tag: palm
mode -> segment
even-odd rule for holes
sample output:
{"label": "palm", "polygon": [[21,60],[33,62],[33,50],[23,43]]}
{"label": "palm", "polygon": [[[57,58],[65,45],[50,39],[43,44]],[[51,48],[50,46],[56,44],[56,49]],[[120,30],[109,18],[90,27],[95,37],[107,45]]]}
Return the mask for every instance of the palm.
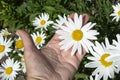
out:
{"label": "palm", "polygon": [[[60,62],[64,61],[62,62],[64,62],[68,63],[73,66],[73,67],[77,69],[79,65],[80,61],[81,61],[85,54],[85,51],[83,51],[82,55],[80,55],[77,53],[73,56],[71,56],[70,52],[71,54],[71,50],[69,49],[68,51],[60,50],[60,46],[58,45],[61,40],[57,37],[59,37],[59,35],[55,34],[53,38],[51,39],[47,45],[47,47],[49,47],[54,50],[55,50],[57,55],[60,56],[62,56],[60,57],[64,59],[60,59]],[[61,61],[61,60],[62,60],[62,61]]]}
{"label": "palm", "polygon": [[[85,51],[83,51],[83,52],[80,56],[77,52],[74,56],[71,56],[70,52],[71,54],[71,50],[66,51],[62,50],[60,50],[60,46],[58,44],[60,41],[57,34],[55,35],[54,36],[51,40],[51,42],[50,40],[46,47],[50,47],[48,48],[55,50],[55,55],[52,57],[57,58],[57,62],[55,61],[55,63],[58,65],[55,66],[55,70],[60,74],[62,78],[65,77],[67,77],[67,78],[64,79],[67,80],[71,77],[68,77],[69,76],[73,77],[73,76],[78,68],[80,63],[83,58],[85,54]],[[54,60],[52,60],[51,65],[52,63],[54,67],[54,61]],[[52,53],[51,55],[53,55]]]}

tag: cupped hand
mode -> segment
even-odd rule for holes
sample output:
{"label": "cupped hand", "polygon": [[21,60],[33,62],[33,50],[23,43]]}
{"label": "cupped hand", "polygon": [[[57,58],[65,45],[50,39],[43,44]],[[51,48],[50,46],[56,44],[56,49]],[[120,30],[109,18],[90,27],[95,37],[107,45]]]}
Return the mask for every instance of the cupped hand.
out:
{"label": "cupped hand", "polygon": [[[60,50],[60,46],[58,45],[61,40],[58,37],[60,36],[57,34],[56,33],[50,41],[49,41],[45,47],[39,50],[40,49],[37,49],[33,42],[33,41],[30,35],[26,32],[22,30],[17,30],[16,33],[19,37],[20,36],[23,42],[24,46],[24,56],[26,65],[27,73],[27,80],[72,80],[72,79],[74,75],[78,69],[79,65],[86,53],[83,48],[82,54],[80,56],[76,51],[75,55],[71,56],[71,49],[67,50],[68,51]],[[86,14],[84,14],[82,15],[83,19],[83,24],[84,24],[89,20],[89,16]],[[74,14],[71,14],[70,17],[72,20],[74,16]]]}

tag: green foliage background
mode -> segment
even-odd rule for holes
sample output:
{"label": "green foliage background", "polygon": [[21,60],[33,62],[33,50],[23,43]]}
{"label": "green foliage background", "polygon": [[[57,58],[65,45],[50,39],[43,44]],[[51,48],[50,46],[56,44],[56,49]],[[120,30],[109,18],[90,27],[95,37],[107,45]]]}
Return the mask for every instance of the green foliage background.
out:
{"label": "green foliage background", "polygon": [[[112,18],[110,15],[113,11],[112,5],[117,4],[120,0],[0,0],[0,27],[1,29],[6,27],[12,32],[13,32],[18,29],[25,29],[29,31],[30,30],[34,29],[33,25],[32,27],[32,22],[36,16],[40,14],[41,13],[45,12],[49,14],[51,20],[55,20],[58,16],[59,15],[67,14],[68,15],[74,12],[76,12],[80,14],[85,13],[87,13],[90,17],[90,21],[93,22],[97,23],[97,25],[93,28],[97,29],[100,34],[98,37],[98,41],[101,42],[103,42],[105,37],[108,37],[111,43],[112,39],[114,39],[116,38],[116,34],[120,34],[120,21],[118,22],[112,21],[113,16]],[[90,75],[92,70],[91,69],[87,69],[83,66],[88,62],[86,58],[86,57],[90,55],[86,55],[83,62],[82,61],[81,66],[80,68],[76,74],[74,78],[74,80],[88,80],[89,75]],[[120,74],[117,74],[114,80],[119,80],[120,78],[119,76]],[[48,33],[50,33],[49,31]]]}

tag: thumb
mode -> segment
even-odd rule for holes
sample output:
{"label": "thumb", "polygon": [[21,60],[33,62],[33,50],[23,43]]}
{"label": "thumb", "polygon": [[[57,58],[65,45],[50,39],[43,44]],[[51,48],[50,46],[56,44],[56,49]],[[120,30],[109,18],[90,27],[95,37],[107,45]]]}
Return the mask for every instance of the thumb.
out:
{"label": "thumb", "polygon": [[22,30],[17,30],[16,33],[22,40],[24,45],[24,49],[25,51],[29,51],[29,52],[36,48],[31,37],[26,31]]}

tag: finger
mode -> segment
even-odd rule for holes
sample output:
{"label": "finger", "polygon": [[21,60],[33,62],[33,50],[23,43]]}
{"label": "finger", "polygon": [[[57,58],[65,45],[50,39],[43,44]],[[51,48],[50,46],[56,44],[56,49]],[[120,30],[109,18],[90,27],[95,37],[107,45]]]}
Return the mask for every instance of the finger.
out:
{"label": "finger", "polygon": [[74,14],[76,13],[72,13],[72,15],[71,13],[69,17],[74,21]]}
{"label": "finger", "polygon": [[31,37],[26,31],[22,30],[17,30],[16,33],[22,40],[24,45],[24,50],[26,51],[30,51],[36,48]]}
{"label": "finger", "polygon": [[82,15],[83,21],[83,25],[84,25],[88,22],[89,18],[88,14],[84,14]]}
{"label": "finger", "polygon": [[60,45],[58,45],[61,40],[62,39],[57,38],[60,36],[57,34],[55,34],[52,38],[47,44],[46,47],[49,47],[53,49],[58,53],[61,53],[59,52],[60,50]]}
{"label": "finger", "polygon": [[[80,62],[81,62],[83,58],[86,54],[86,50],[85,52],[84,48],[82,48],[82,52],[81,56],[78,52],[76,55],[78,58]],[[84,25],[88,22],[89,18],[88,14],[84,14],[82,15],[83,21],[83,25]]]}
{"label": "finger", "polygon": [[76,56],[80,62],[81,62],[85,55],[86,55],[86,50],[85,52],[84,48],[82,48],[82,54],[76,53]]}
{"label": "finger", "polygon": [[[84,13],[82,16],[83,20],[83,25],[84,25],[88,22],[89,18],[88,14]],[[76,13],[72,13],[72,15],[71,13],[69,17],[74,21],[74,14]]]}

